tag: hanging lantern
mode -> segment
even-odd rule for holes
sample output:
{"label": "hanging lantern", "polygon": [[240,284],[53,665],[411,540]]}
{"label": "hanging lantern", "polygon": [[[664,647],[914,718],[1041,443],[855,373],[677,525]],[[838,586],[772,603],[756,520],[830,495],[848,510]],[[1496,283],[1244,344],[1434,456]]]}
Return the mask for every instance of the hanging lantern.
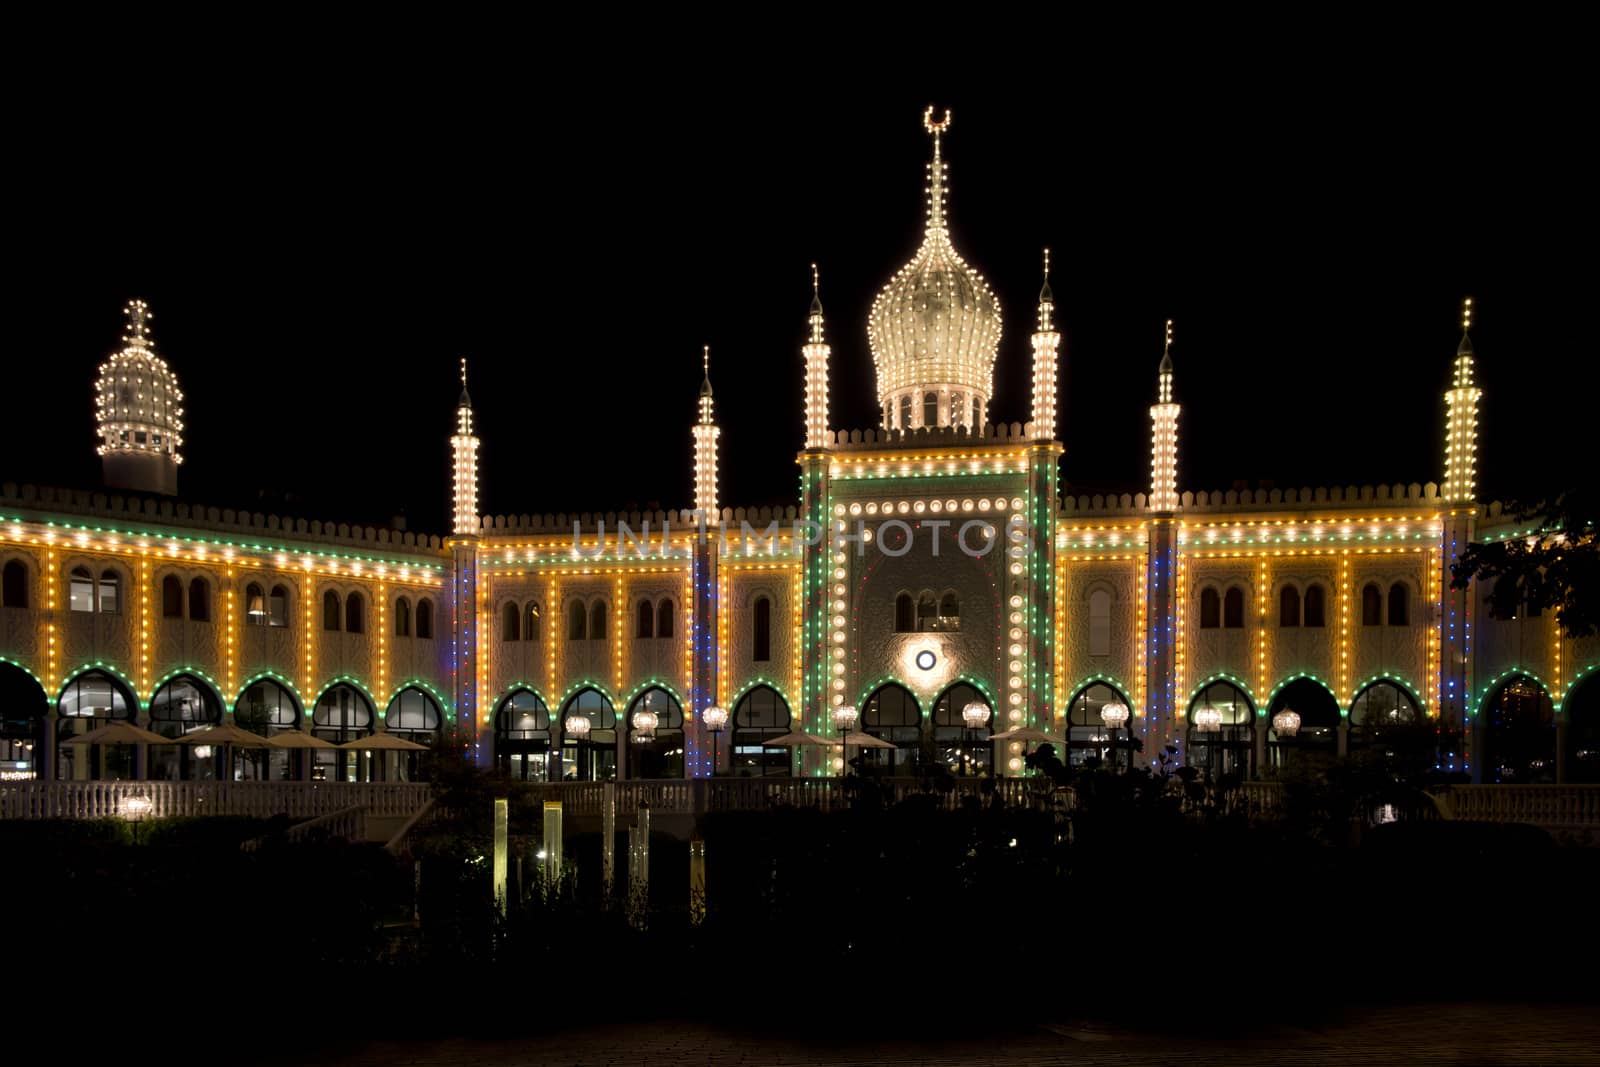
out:
{"label": "hanging lantern", "polygon": [[967,704],[962,711],[962,718],[967,728],[973,730],[981,730],[988,721],[992,713],[990,707],[980,702],[975,701]]}
{"label": "hanging lantern", "polygon": [[1193,716],[1194,727],[1201,732],[1216,732],[1220,730],[1222,722],[1222,713],[1218,708],[1206,707],[1196,710]]}
{"label": "hanging lantern", "polygon": [[1272,726],[1277,735],[1281,737],[1291,737],[1297,734],[1301,726],[1302,720],[1300,715],[1291,709],[1285,708],[1272,717]]}
{"label": "hanging lantern", "polygon": [[849,733],[855,726],[859,718],[859,713],[856,707],[849,705],[843,705],[834,709],[832,715],[834,724],[841,734]]}
{"label": "hanging lantern", "polygon": [[708,730],[714,733],[719,733],[726,729],[729,716],[727,709],[719,706],[713,706],[705,709],[702,713],[702,720]]}
{"label": "hanging lantern", "polygon": [[638,744],[655,740],[655,732],[659,722],[659,716],[645,703],[631,716],[632,730],[631,739]]}
{"label": "hanging lantern", "polygon": [[1100,715],[1105,726],[1113,730],[1119,729],[1125,725],[1130,716],[1130,710],[1127,705],[1120,702],[1111,702],[1106,704],[1101,708]]}
{"label": "hanging lantern", "polygon": [[566,732],[576,740],[583,741],[587,739],[591,730],[591,720],[583,714],[574,714],[566,719]]}
{"label": "hanging lantern", "polygon": [[263,595],[257,594],[250,598],[247,612],[249,616],[256,617],[262,617],[266,615],[266,610]]}

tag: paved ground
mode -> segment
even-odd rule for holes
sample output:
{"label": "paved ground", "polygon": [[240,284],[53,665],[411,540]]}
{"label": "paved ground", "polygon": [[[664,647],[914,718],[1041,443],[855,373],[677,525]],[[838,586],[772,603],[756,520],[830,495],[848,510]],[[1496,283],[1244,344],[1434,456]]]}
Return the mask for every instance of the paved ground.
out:
{"label": "paved ground", "polygon": [[[980,1064],[1134,1067],[1165,1065],[1247,1067],[1298,1064],[1387,1067],[1406,1064],[1537,1065],[1600,1064],[1600,1012],[1587,1005],[1494,1005],[1442,1005],[1352,1010],[1338,1022],[1305,1029],[1282,1028],[1246,1036],[1194,1037],[1177,1034],[1155,1035],[1076,1024],[1020,1025],[1002,1036],[916,1043],[798,1043],[696,1024],[628,1025],[552,1034],[539,1040],[382,1042],[355,1049],[323,1049],[328,1058],[294,1057],[300,1063],[434,1067],[477,1065],[647,1065],[651,1067],[829,1065],[872,1067]],[[929,1012],[929,1029],[938,1027],[937,1013]],[[826,1029],[826,1018],[817,1017],[818,1031]]]}

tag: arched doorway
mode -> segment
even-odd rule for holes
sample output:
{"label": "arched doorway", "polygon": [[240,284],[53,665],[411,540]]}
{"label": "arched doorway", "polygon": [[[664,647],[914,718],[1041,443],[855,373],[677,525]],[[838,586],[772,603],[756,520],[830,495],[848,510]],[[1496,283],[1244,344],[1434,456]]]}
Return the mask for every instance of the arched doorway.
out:
{"label": "arched doorway", "polygon": [[1422,711],[1408,691],[1393,681],[1379,680],[1360,691],[1352,704],[1349,719],[1348,749],[1351,754],[1367,752],[1397,768],[1420,770],[1433,763],[1438,736],[1428,724]]}
{"label": "arched doorway", "polygon": [[[441,735],[443,720],[442,709],[433,696],[420,688],[411,685],[395,695],[385,712],[385,727],[387,732],[412,742],[431,748]],[[399,781],[419,781],[424,777],[431,752],[405,751],[392,753],[395,758],[391,763],[386,753],[383,762],[385,779],[391,766]]]}
{"label": "arched doorway", "polygon": [[1552,702],[1543,686],[1528,675],[1518,674],[1503,681],[1483,700],[1478,713],[1478,730],[1483,747],[1479,761],[1485,784],[1515,784],[1554,783],[1556,779],[1556,735]]}
{"label": "arched doorway", "polygon": [[[150,731],[175,740],[188,733],[220,724],[222,719],[222,702],[209,685],[192,675],[180,674],[167,681],[156,691],[150,703]],[[148,758],[148,777],[153,780],[214,780],[218,778],[223,752],[220,746],[210,746],[170,744],[150,747]]]}
{"label": "arched doorway", "polygon": [[23,668],[6,661],[0,661],[0,780],[16,778],[38,777],[41,772],[39,762],[45,753],[44,726],[49,705],[48,696],[37,680]]}
{"label": "arched doorway", "polygon": [[[947,688],[935,701],[932,716],[932,727],[935,759],[942,765],[951,768],[960,776],[992,774],[993,745],[987,739],[993,731],[993,708],[991,703],[973,684],[958,682]],[[980,703],[990,708],[990,715],[981,730],[974,731],[967,728],[963,715],[964,710],[970,703]]]}
{"label": "arched doorway", "polygon": [[1564,781],[1568,783],[1595,784],[1600,782],[1600,685],[1595,674],[1590,674],[1567,692],[1563,705],[1566,716]]}
{"label": "arched doorway", "polygon": [[[1302,677],[1289,682],[1278,689],[1268,709],[1266,728],[1268,763],[1274,767],[1281,767],[1294,758],[1291,753],[1314,753],[1331,757],[1338,754],[1339,705],[1332,694],[1318,680]],[[1292,710],[1300,716],[1300,727],[1293,736],[1280,736],[1272,726],[1272,717],[1285,709]]]}
{"label": "arched doorway", "polygon": [[[604,694],[593,688],[585,688],[571,696],[561,711],[563,778],[594,781],[613,780],[617,777],[617,718],[614,706]],[[587,736],[580,738],[572,730],[573,719],[580,716],[588,720],[589,728]]]}
{"label": "arched doorway", "polygon": [[731,774],[742,776],[791,775],[792,761],[790,750],[763,746],[763,741],[790,732],[791,714],[788,704],[777,691],[766,685],[758,685],[744,694],[733,709],[733,734],[730,761]]}
{"label": "arched doorway", "polygon": [[[337,745],[342,745],[373,733],[374,717],[372,706],[365,694],[349,684],[339,683],[326,690],[315,705],[312,718],[312,735]],[[359,781],[362,777],[363,753],[354,748],[333,750],[319,748],[311,750],[314,757],[311,776],[313,780]]]}
{"label": "arched doorway", "polygon": [[519,780],[545,781],[551,774],[551,719],[549,709],[541,697],[530,689],[520,688],[507,695],[501,702],[495,714],[495,753],[501,772]]}
{"label": "arched doorway", "polygon": [[[297,731],[301,728],[301,713],[298,703],[286,687],[269,677],[252,682],[240,695],[234,709],[235,725],[265,737]],[[277,748],[264,749],[241,749],[236,752],[236,772],[242,779],[265,780],[273,779],[284,780],[309,775],[302,761],[309,759],[309,749],[294,751]]]}
{"label": "arched doorway", "polygon": [[[1192,699],[1188,712],[1186,743],[1189,765],[1202,769],[1211,779],[1229,773],[1251,778],[1254,772],[1254,707],[1248,696],[1237,686],[1227,680],[1216,680],[1207,685]],[[1196,713],[1206,713],[1197,724]]]}
{"label": "arched doorway", "polygon": [[[629,706],[627,720],[629,777],[645,779],[683,778],[685,766],[684,717],[682,707],[676,698],[664,688],[652,686],[639,693]],[[657,716],[657,724],[651,736],[645,736],[634,728],[634,714],[647,708]]]}
{"label": "arched doorway", "polygon": [[[1108,767],[1114,743],[1123,747],[1127,746],[1127,728],[1119,729],[1119,736],[1113,739],[1101,716],[1101,711],[1107,704],[1116,703],[1130,706],[1127,696],[1114,687],[1104,682],[1095,682],[1082,687],[1068,704],[1067,724],[1068,751],[1065,755],[1069,766],[1080,768],[1097,761]],[[1118,759],[1119,765],[1128,761]]]}
{"label": "arched doorway", "polygon": [[104,671],[95,670],[79,675],[63,687],[58,703],[57,746],[57,778],[69,780],[124,780],[135,778],[135,745],[73,745],[69,740],[117,720],[132,721],[139,703],[130,691],[119,679]]}
{"label": "arched doorway", "polygon": [[884,777],[903,777],[916,775],[921,761],[922,733],[921,710],[914,696],[905,688],[895,683],[889,683],[872,692],[861,709],[860,730],[894,745],[893,749],[867,748],[847,754],[851,764],[863,774]]}

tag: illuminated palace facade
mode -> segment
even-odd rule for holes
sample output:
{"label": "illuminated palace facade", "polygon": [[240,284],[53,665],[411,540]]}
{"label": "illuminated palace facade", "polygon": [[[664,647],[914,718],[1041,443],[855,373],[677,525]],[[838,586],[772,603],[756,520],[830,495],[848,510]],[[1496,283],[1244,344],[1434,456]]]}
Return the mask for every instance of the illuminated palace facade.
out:
{"label": "illuminated palace facade", "polygon": [[[1031,332],[1032,394],[1028,421],[1006,423],[990,405],[1002,320],[998,298],[956,251],[946,217],[945,126],[928,114],[932,145],[923,245],[879,294],[868,321],[881,416],[876,428],[844,431],[829,421],[829,344],[820,299],[810,305],[797,505],[780,510],[723,508],[716,483],[720,434],[708,372],[689,433],[695,479],[693,508],[669,513],[481,516],[477,509],[479,442],[464,378],[453,438],[455,512],[448,537],[192,506],[174,498],[182,447],[182,398],[173,372],[155,352],[144,305],[132,303],[124,343],[100,371],[98,424],[107,490],[94,493],[5,486],[0,494],[0,642],[5,774],[58,779],[237,776],[343,778],[408,772],[342,752],[223,763],[178,745],[84,746],[67,742],[110,719],[128,719],[168,738],[219,721],[266,734],[303,729],[338,742],[385,730],[424,742],[448,730],[480,764],[524,779],[839,773],[837,748],[764,746],[791,730],[836,738],[839,708],[857,708],[857,727],[893,747],[849,750],[862,773],[1024,773],[1025,740],[987,740],[993,732],[1027,727],[1066,739],[1069,760],[1132,759],[1129,735],[1142,740],[1141,765],[1169,743],[1192,765],[1265,777],[1294,749],[1346,755],[1432,730],[1438,765],[1487,781],[1595,780],[1593,723],[1579,711],[1600,655],[1596,642],[1563,640],[1550,615],[1490,621],[1479,591],[1451,591],[1448,563],[1469,541],[1527,535],[1476,495],[1476,366],[1466,328],[1455,355],[1439,483],[1204,493],[1180,489],[1178,389],[1170,336],[1152,380],[1151,491],[1125,496],[1073,496],[1058,483],[1057,371],[1060,341],[1047,269]],[[993,710],[978,729],[962,715],[973,703]]]}

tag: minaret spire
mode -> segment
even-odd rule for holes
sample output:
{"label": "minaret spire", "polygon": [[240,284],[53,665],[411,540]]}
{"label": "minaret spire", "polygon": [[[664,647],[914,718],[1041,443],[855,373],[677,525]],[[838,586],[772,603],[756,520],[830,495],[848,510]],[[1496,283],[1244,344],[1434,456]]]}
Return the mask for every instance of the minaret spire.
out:
{"label": "minaret spire", "polygon": [[941,153],[941,140],[943,132],[949,128],[951,120],[950,110],[946,108],[941,119],[936,122],[933,117],[934,107],[930,104],[925,110],[923,122],[925,128],[933,137],[933,154],[929,169],[929,202],[927,228],[928,234],[948,232],[945,216],[945,169]]}
{"label": "minaret spire", "polygon": [[1152,428],[1152,490],[1149,503],[1151,510],[1160,513],[1171,513],[1177,510],[1179,501],[1176,485],[1177,450],[1177,424],[1180,407],[1174,402],[1172,389],[1173,367],[1170,351],[1173,337],[1172,320],[1166,320],[1163,355],[1159,369],[1158,403],[1151,408]]}
{"label": "minaret spire", "polygon": [[1482,394],[1475,384],[1474,351],[1470,336],[1473,310],[1472,297],[1463,300],[1462,332],[1453,369],[1452,388],[1446,393],[1447,413],[1445,464],[1443,498],[1450,503],[1464,503],[1476,500],[1476,405]]}
{"label": "minaret spire", "polygon": [[1056,435],[1058,351],[1061,337],[1053,324],[1054,297],[1049,283],[1050,251],[1046,247],[1043,251],[1043,284],[1039,295],[1038,326],[1032,337],[1033,354],[1033,383],[1032,436],[1039,440],[1053,440]]}
{"label": "minaret spire", "polygon": [[478,506],[478,453],[480,442],[474,430],[473,413],[467,387],[467,374],[466,357],[461,357],[459,371],[462,388],[458,402],[456,434],[451,438],[453,457],[453,500],[454,504],[453,533],[459,536],[476,536],[479,527]]}
{"label": "minaret spire", "polygon": [[817,263],[811,263],[813,298],[809,311],[809,340],[803,347],[805,366],[805,429],[807,450],[825,448],[830,445],[828,378],[828,363],[832,348],[825,341],[823,309],[820,299],[820,277]]}
{"label": "minaret spire", "polygon": [[709,375],[709,344],[703,348],[702,366],[704,376],[699,398],[699,416],[697,424],[693,427],[695,479],[695,509],[703,513],[707,522],[713,521],[717,508],[717,441],[720,431],[713,421],[713,398]]}

